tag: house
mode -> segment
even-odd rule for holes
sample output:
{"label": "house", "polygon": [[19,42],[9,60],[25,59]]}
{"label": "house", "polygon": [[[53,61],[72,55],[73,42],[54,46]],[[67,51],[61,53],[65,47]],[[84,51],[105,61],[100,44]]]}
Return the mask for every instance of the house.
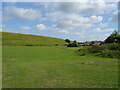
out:
{"label": "house", "polygon": [[82,44],[79,45],[84,46],[89,46],[96,45],[100,45],[104,43],[101,41],[91,41],[89,42],[85,42]]}

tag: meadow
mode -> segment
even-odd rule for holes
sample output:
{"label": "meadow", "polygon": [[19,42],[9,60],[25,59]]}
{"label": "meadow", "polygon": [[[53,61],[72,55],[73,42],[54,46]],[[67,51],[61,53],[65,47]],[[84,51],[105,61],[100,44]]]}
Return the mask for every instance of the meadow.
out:
{"label": "meadow", "polygon": [[[63,39],[48,37],[42,36],[30,35],[24,34],[12,33],[6,32],[2,32],[2,45],[5,46],[55,46],[57,45],[61,46],[62,44],[62,46],[66,44],[64,40]],[[0,33],[1,35],[1,31]]]}
{"label": "meadow", "polygon": [[2,84],[3,82],[3,88],[117,88],[118,86],[118,59],[108,58],[98,57],[91,54],[86,54],[88,55],[82,56],[79,55],[75,52],[80,48],[84,48],[82,47],[70,48],[63,46],[13,46],[3,46],[2,51],[3,56],[2,54],[3,62],[2,60],[3,74],[3,79]]}

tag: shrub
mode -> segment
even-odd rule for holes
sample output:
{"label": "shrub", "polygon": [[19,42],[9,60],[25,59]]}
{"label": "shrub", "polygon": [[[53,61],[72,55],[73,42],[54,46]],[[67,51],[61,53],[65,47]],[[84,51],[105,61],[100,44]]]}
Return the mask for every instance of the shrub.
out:
{"label": "shrub", "polygon": [[114,44],[109,44],[105,46],[110,50],[120,50],[120,45],[117,43],[112,43]]}
{"label": "shrub", "polygon": [[33,46],[35,45],[27,44],[29,45],[24,45],[27,46]]}
{"label": "shrub", "polygon": [[68,39],[66,39],[65,42],[69,43],[72,42]]}
{"label": "shrub", "polygon": [[94,53],[95,56],[100,56],[108,58],[120,58],[120,44],[116,43],[111,43],[113,44],[109,44],[97,45],[91,46],[84,49],[79,49],[78,51],[80,56],[85,55],[88,53]]}
{"label": "shrub", "polygon": [[58,46],[58,44],[55,44],[55,46]]}
{"label": "shrub", "polygon": [[79,49],[76,51],[77,55],[82,56],[84,56],[88,54],[89,52],[88,53],[88,48],[83,48],[85,49]]}
{"label": "shrub", "polygon": [[69,47],[78,47],[78,43],[75,41],[72,42],[74,43],[70,43],[66,46]]}
{"label": "shrub", "polygon": [[78,47],[78,45],[73,43],[69,44],[68,43],[67,47]]}
{"label": "shrub", "polygon": [[64,44],[64,46],[67,46],[67,44]]}
{"label": "shrub", "polygon": [[108,58],[106,57],[113,58],[120,58],[120,51],[118,50],[110,50],[106,49],[108,50],[103,50],[101,53],[102,58],[103,57],[105,57]]}
{"label": "shrub", "polygon": [[102,45],[96,45],[92,46],[88,48],[89,52],[96,53],[100,53],[101,51],[105,49],[106,48]]}

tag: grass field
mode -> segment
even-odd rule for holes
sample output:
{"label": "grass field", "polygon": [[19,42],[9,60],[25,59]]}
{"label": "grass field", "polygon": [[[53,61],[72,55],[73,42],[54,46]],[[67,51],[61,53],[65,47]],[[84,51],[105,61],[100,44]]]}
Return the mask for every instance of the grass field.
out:
{"label": "grass field", "polygon": [[64,40],[62,39],[49,37],[41,36],[32,35],[22,34],[14,33],[2,32],[2,45],[5,46],[24,46],[28,45],[39,46],[55,46],[56,44],[60,46],[62,45],[62,46],[66,44]]}
{"label": "grass field", "polygon": [[116,59],[97,57],[96,57],[92,55],[79,56],[74,52],[79,49],[77,48],[71,48],[56,46],[40,46],[42,47],[35,46],[31,47],[21,46],[4,46],[3,49],[3,88],[117,88],[118,84],[118,60]]}

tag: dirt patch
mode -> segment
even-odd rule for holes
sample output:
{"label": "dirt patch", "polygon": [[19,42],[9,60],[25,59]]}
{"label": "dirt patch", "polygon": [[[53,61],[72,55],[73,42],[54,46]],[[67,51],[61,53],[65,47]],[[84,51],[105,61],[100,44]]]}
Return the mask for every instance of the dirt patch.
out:
{"label": "dirt patch", "polygon": [[81,63],[75,63],[73,64],[72,62],[72,65],[79,66],[86,64],[86,65],[99,64],[104,64],[106,62],[83,62]]}
{"label": "dirt patch", "polygon": [[83,64],[103,64],[105,62],[88,62],[86,63],[80,63]]}

